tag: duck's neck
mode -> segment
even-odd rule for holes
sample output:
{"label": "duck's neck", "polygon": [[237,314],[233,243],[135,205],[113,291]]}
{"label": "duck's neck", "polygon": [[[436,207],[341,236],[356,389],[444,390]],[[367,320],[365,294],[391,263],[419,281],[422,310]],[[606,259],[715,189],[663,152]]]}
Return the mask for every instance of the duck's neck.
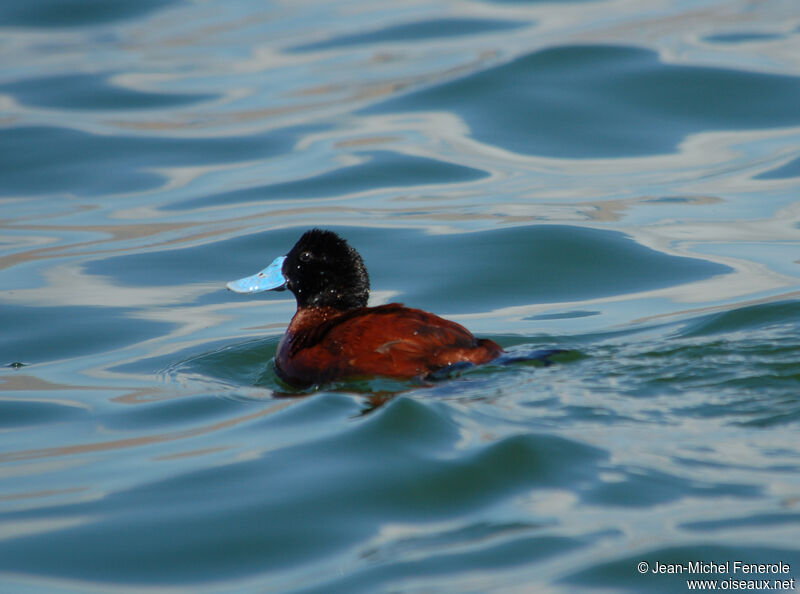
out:
{"label": "duck's neck", "polygon": [[342,310],[331,307],[298,307],[298,308],[289,325],[287,333],[295,334],[307,329],[317,327],[322,324],[345,313],[347,310]]}
{"label": "duck's neck", "polygon": [[345,314],[351,310],[342,310],[330,307],[298,307],[296,312],[279,344],[277,356],[277,363],[285,368],[289,365],[289,359],[300,350],[313,346],[320,339],[320,332],[324,333],[327,323]]}

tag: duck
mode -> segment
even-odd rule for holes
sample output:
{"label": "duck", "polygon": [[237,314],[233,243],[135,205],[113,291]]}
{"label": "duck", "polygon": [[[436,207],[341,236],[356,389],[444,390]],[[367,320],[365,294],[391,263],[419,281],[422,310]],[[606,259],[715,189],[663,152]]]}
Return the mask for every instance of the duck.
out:
{"label": "duck", "polygon": [[295,296],[297,308],[279,344],[274,360],[274,367],[279,378],[288,385],[300,388],[366,378],[385,377],[400,380],[427,380],[447,375],[447,370],[482,365],[499,357],[505,351],[491,339],[477,338],[464,326],[423,310],[407,307],[400,302],[368,307],[370,288],[369,274],[361,256],[348,242],[333,231],[315,228],[305,232],[287,254],[278,257],[268,266],[256,274],[226,283],[232,292],[250,294],[266,291],[288,290]]}

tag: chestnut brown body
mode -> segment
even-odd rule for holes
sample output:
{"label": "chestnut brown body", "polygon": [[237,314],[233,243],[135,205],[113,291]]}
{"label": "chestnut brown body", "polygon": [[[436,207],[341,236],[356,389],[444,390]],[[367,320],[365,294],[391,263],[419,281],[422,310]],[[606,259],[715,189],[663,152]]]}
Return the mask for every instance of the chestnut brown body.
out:
{"label": "chestnut brown body", "polygon": [[328,308],[300,308],[294,316],[280,344],[276,358],[276,369],[282,379],[290,384],[301,386],[375,375],[404,379],[422,378],[456,363],[482,364],[491,361],[502,353],[501,347],[491,340],[475,338],[464,326],[424,311],[405,307],[401,304],[395,303],[376,307],[363,307],[345,311]]}

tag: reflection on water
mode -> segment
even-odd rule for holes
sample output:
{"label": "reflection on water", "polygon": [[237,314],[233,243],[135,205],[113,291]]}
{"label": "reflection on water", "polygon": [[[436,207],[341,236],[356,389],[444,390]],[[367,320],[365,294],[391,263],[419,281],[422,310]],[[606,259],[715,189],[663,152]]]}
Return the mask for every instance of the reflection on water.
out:
{"label": "reflection on water", "polygon": [[[311,3],[11,0],[0,5],[0,206],[0,478],[0,591],[188,589],[307,592],[585,590],[685,592],[685,579],[639,574],[637,562],[742,561],[799,566],[796,426],[800,418],[799,268],[800,72],[796,49],[800,33],[794,3],[673,2],[499,0],[458,4]],[[236,299],[223,283],[265,266],[312,226],[335,228],[363,253],[373,282],[372,304],[401,301],[449,316],[505,346],[504,361],[424,385],[375,379],[296,393],[276,378],[271,362],[295,304],[286,293]],[[563,349],[545,365],[534,354]]]}
{"label": "reflection on water", "polygon": [[632,47],[597,46],[572,46],[547,49],[442,85],[381,104],[369,111],[407,112],[421,110],[452,110],[466,121],[476,139],[523,154],[535,154],[564,158],[607,158],[649,155],[672,152],[687,135],[705,131],[796,126],[800,123],[800,78],[704,67],[668,65],[660,62],[655,52]]}
{"label": "reflection on water", "polygon": [[418,40],[435,39],[457,36],[473,36],[485,32],[491,32],[522,27],[524,23],[519,23],[512,21],[494,21],[487,19],[434,19],[400,24],[365,33],[359,33],[294,47],[290,51],[315,51],[340,48],[357,45],[374,45],[390,42],[409,42]]}

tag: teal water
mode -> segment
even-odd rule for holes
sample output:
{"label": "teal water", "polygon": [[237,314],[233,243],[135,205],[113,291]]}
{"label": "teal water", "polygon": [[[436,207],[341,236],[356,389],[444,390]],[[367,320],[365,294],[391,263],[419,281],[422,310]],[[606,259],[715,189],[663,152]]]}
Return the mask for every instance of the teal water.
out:
{"label": "teal water", "polygon": [[[800,14],[792,1],[520,1],[385,3],[144,1],[7,1],[0,5],[0,541],[0,592],[687,592],[687,579],[717,579],[719,589],[757,590],[722,580],[800,580],[800,57]],[[245,297],[225,291],[225,282],[262,269],[312,225],[338,230],[361,252],[371,274],[373,305],[398,300],[454,319],[509,351],[503,361],[428,384],[374,379],[293,392],[278,382],[270,362],[295,306],[287,292]],[[690,562],[730,563],[728,571],[653,574],[656,564],[687,569]],[[734,562],[785,565],[786,571],[734,572]],[[542,362],[546,348],[567,351]]]}

